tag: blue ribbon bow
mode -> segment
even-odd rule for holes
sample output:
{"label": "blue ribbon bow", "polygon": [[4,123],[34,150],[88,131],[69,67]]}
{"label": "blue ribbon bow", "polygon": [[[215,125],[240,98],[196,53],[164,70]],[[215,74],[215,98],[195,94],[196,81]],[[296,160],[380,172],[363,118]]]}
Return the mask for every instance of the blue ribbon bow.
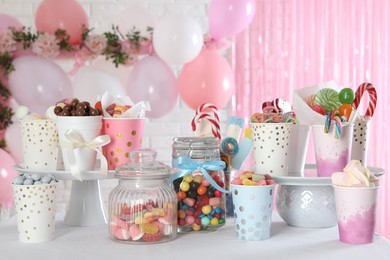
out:
{"label": "blue ribbon bow", "polygon": [[184,176],[190,174],[194,171],[198,170],[202,173],[204,178],[214,187],[218,190],[224,193],[228,193],[228,191],[218,185],[215,181],[210,175],[207,170],[223,170],[226,166],[225,162],[218,160],[208,161],[201,164],[198,163],[194,160],[187,156],[177,157],[177,161],[175,167],[179,168],[180,170],[169,177],[168,182],[172,183],[174,180]]}

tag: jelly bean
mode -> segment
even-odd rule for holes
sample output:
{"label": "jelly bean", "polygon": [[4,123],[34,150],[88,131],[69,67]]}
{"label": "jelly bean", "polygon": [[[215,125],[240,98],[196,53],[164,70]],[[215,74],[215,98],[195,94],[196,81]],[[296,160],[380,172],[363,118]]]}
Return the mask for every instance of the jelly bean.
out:
{"label": "jelly bean", "polygon": [[209,198],[207,196],[203,195],[204,196],[199,196],[197,201],[197,205],[201,207],[202,207],[209,204]]}
{"label": "jelly bean", "polygon": [[180,189],[185,192],[190,190],[190,184],[188,182],[184,181],[180,184]]}
{"label": "jelly bean", "polygon": [[177,222],[178,225],[180,226],[184,226],[186,224],[185,219],[183,219],[179,218]]}
{"label": "jelly bean", "polygon": [[206,205],[202,207],[202,213],[206,215],[209,214],[210,214],[211,210],[212,212],[212,207],[210,205]]}
{"label": "jelly bean", "polygon": [[187,216],[186,215],[185,211],[180,209],[179,211],[178,209],[177,215],[178,213],[178,218],[183,219]]}
{"label": "jelly bean", "polygon": [[210,199],[211,198],[215,197],[214,192],[214,187],[213,189],[210,185],[207,191],[207,195]]}
{"label": "jelly bean", "polygon": [[192,229],[195,231],[199,231],[201,228],[201,226],[200,225],[195,223],[195,224],[192,225]]}
{"label": "jelly bean", "polygon": [[213,209],[210,214],[210,215],[214,215],[215,211],[215,209]]}
{"label": "jelly bean", "polygon": [[178,200],[182,200],[186,198],[186,193],[183,191],[179,191],[178,193],[177,191],[177,196]]}
{"label": "jelly bean", "polygon": [[190,189],[193,190],[197,190],[199,188],[200,184],[194,181],[190,183]]}
{"label": "jelly bean", "polygon": [[205,214],[200,214],[199,217],[201,218],[205,217]]}
{"label": "jelly bean", "polygon": [[186,216],[185,219],[185,221],[187,225],[191,225],[195,223],[195,218],[192,216]]}
{"label": "jelly bean", "polygon": [[209,201],[209,205],[212,206],[216,206],[220,205],[221,199],[220,197],[213,197],[215,198],[210,198]]}
{"label": "jelly bean", "polygon": [[198,195],[197,191],[193,190],[189,190],[186,194],[187,197],[195,199]]}
{"label": "jelly bean", "polygon": [[222,196],[222,192],[218,190],[216,190],[215,189],[214,194],[216,197],[221,197]]}
{"label": "jelly bean", "polygon": [[190,183],[194,180],[193,179],[191,175],[190,174],[183,177],[183,181]]}
{"label": "jelly bean", "polygon": [[222,213],[215,213],[214,216],[215,217],[218,219],[220,219],[222,217]]}
{"label": "jelly bean", "polygon": [[204,226],[208,226],[210,223],[210,219],[206,217],[202,217],[204,218],[201,218],[201,225]]}
{"label": "jelly bean", "polygon": [[202,195],[206,194],[207,190],[208,189],[204,186],[203,185],[199,186],[199,188],[197,189],[197,193],[200,195]]}
{"label": "jelly bean", "polygon": [[186,209],[185,212],[187,216],[193,216],[194,214],[194,212],[192,210],[188,209]]}
{"label": "jelly bean", "polygon": [[208,179],[203,179],[202,181],[202,185],[206,187],[207,187],[211,184],[206,180]]}
{"label": "jelly bean", "polygon": [[198,217],[196,218],[195,219],[195,224],[200,225],[201,225],[201,219],[202,218]]}
{"label": "jelly bean", "polygon": [[208,216],[207,214],[207,218],[211,219],[210,220],[214,217],[213,216],[209,214]]}
{"label": "jelly bean", "polygon": [[218,225],[219,224],[219,220],[218,219],[214,217],[214,218],[211,219],[210,222],[211,225]]}
{"label": "jelly bean", "polygon": [[217,213],[222,213],[223,212],[222,208],[218,207],[216,207],[215,210]]}
{"label": "jelly bean", "polygon": [[191,207],[194,206],[195,202],[195,199],[191,198],[185,198],[183,201],[184,203]]}
{"label": "jelly bean", "polygon": [[225,219],[224,218],[220,218],[219,220],[219,224],[224,224],[225,223]]}
{"label": "jelly bean", "polygon": [[189,206],[187,204],[183,204],[181,207],[181,209],[185,210],[188,209]]}

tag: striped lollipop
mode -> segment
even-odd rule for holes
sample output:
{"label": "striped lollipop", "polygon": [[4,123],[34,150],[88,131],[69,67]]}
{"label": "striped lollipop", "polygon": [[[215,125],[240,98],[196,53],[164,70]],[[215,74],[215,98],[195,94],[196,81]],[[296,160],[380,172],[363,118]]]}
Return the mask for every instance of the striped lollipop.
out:
{"label": "striped lollipop", "polygon": [[325,120],[324,133],[329,133],[332,121],[336,122],[335,123],[335,138],[338,139],[341,137],[341,130],[342,128],[341,121],[342,123],[341,116],[338,110],[332,110],[332,111],[328,113]]}
{"label": "striped lollipop", "polygon": [[366,116],[372,117],[374,113],[376,108],[377,98],[377,93],[375,87],[370,83],[362,83],[358,88],[355,93],[355,97],[354,101],[352,105],[354,109],[357,109],[359,106],[364,93],[365,92],[367,91],[369,95],[369,104],[367,109],[365,115]]}

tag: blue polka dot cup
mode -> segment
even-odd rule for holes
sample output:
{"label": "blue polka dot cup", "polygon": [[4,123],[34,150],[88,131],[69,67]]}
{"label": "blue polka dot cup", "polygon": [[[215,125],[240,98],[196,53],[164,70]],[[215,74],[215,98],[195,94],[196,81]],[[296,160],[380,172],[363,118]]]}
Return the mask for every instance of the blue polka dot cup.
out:
{"label": "blue polka dot cup", "polygon": [[272,216],[272,209],[275,185],[257,186],[251,186],[235,185],[231,184],[231,189],[233,200],[234,215],[235,219],[237,239],[242,240],[256,241],[270,239],[270,232]]}

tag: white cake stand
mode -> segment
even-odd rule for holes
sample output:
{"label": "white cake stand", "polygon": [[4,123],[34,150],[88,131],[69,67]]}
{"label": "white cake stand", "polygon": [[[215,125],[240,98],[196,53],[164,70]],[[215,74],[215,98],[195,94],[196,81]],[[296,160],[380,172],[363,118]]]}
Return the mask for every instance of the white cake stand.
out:
{"label": "white cake stand", "polygon": [[115,171],[108,171],[108,175],[104,175],[99,171],[89,171],[81,172],[82,182],[78,180],[72,175],[70,171],[43,171],[26,169],[23,164],[19,164],[14,167],[18,172],[43,175],[51,174],[58,180],[72,180],[72,186],[70,199],[68,208],[64,220],[64,224],[72,226],[97,226],[107,224],[107,219],[101,195],[100,186],[100,180],[109,179],[115,179],[114,175]]}

